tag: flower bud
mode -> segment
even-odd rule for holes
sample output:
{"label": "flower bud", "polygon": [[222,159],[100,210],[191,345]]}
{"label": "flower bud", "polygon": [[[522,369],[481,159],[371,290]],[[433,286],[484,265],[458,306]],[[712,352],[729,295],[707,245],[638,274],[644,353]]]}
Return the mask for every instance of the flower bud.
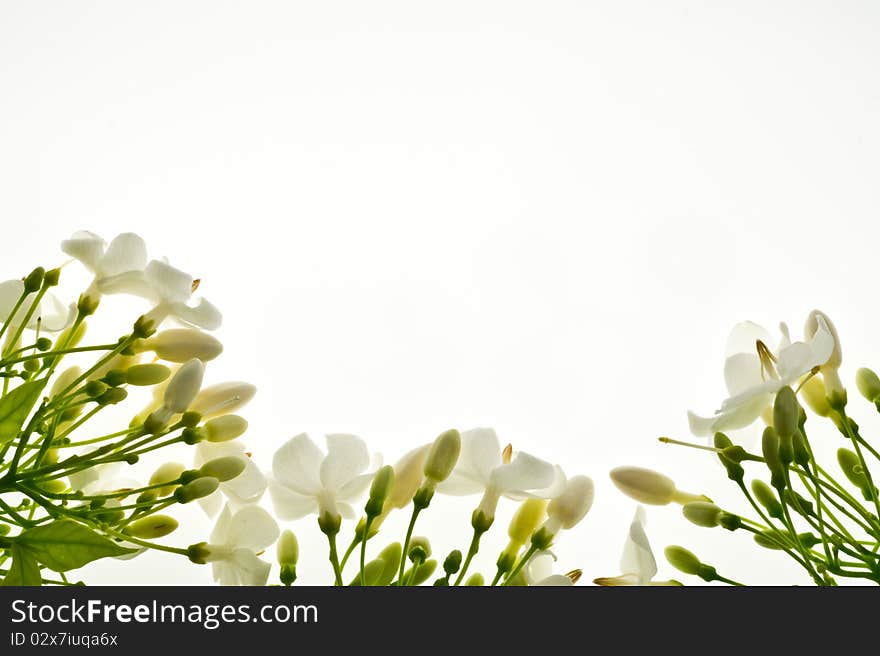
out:
{"label": "flower bud", "polygon": [[832,410],[827,398],[828,395],[823,381],[818,376],[811,376],[800,386],[800,393],[803,399],[813,412],[822,417],[827,417],[831,414]]}
{"label": "flower bud", "polygon": [[789,386],[784,386],[777,393],[773,407],[773,426],[781,438],[790,438],[798,428],[800,416],[800,408],[794,391]]}
{"label": "flower bud", "polygon": [[819,367],[830,398],[838,397],[845,392],[839,377],[838,371],[842,361],[842,353],[839,337],[836,328],[830,318],[820,310],[813,310],[808,316],[804,327],[805,336],[809,341],[818,331],[820,322],[824,324],[832,336],[834,343],[832,353],[828,360]]}
{"label": "flower bud", "polygon": [[127,399],[128,393],[125,389],[119,388],[110,388],[94,400],[99,404],[103,406],[117,404]]}
{"label": "flower bud", "polygon": [[199,413],[206,420],[233,413],[251,400],[256,393],[256,387],[249,383],[236,381],[217,384],[202,389],[190,405],[191,410]]}
{"label": "flower bud", "polygon": [[194,358],[207,362],[216,358],[222,353],[223,349],[221,342],[211,335],[196,329],[187,328],[165,330],[140,343],[136,347],[138,352],[150,350],[154,352],[158,358],[171,362],[182,363]]}
{"label": "flower bud", "polygon": [[462,561],[462,552],[456,549],[451,552],[444,561],[443,568],[447,578],[457,573],[461,567]]}
{"label": "flower bud", "polygon": [[875,372],[867,368],[859,368],[856,373],[856,381],[858,389],[865,399],[875,404],[880,402],[880,379]]}
{"label": "flower bud", "polygon": [[247,466],[247,462],[244,457],[234,456],[224,456],[210,460],[202,465],[199,469],[200,476],[216,478],[219,482],[225,482],[235,478],[241,474]]}
{"label": "flower bud", "polygon": [[554,527],[560,527],[566,529],[570,529],[583,519],[591,507],[594,499],[594,485],[592,480],[585,476],[576,476],[567,480],[561,494],[549,502],[547,509],[548,518],[547,523],[553,523]]}
{"label": "flower bud", "polygon": [[385,586],[389,586],[398,573],[398,570],[402,556],[402,546],[398,541],[390,544],[386,547],[378,554],[378,558],[382,560],[384,564],[384,568],[381,574],[377,580],[376,585]]}
{"label": "flower bud", "polygon": [[512,518],[508,528],[508,534],[512,543],[521,546],[528,542],[531,536],[546,518],[546,511],[548,503],[546,499],[531,498],[522,502]]}
{"label": "flower bud", "polygon": [[276,551],[278,563],[283,567],[284,565],[295,567],[298,561],[299,549],[298,542],[293,531],[286,530],[281,533],[276,546]]}
{"label": "flower bud", "polygon": [[850,482],[860,490],[866,499],[871,499],[872,485],[868,479],[857,454],[845,448],[840,448],[837,452],[837,459],[842,471]]}
{"label": "flower bud", "polygon": [[150,485],[160,485],[164,483],[169,484],[164,487],[157,488],[156,493],[161,497],[166,497],[173,492],[180,475],[187,469],[183,465],[178,462],[166,462],[157,469],[150,478]]}
{"label": "flower bud", "polygon": [[431,554],[431,547],[428,538],[423,536],[416,536],[411,539],[409,546],[408,558],[413,562],[419,561],[422,562],[428,558]]}
{"label": "flower bud", "polygon": [[762,444],[762,452],[767,466],[771,474],[771,485],[778,490],[784,489],[786,485],[785,480],[785,466],[780,455],[780,440],[779,436],[773,427],[768,427],[763,431]]}
{"label": "flower bud", "polygon": [[42,287],[45,271],[42,267],[36,267],[24,280],[24,292],[31,293],[38,291]]}
{"label": "flower bud", "polygon": [[81,368],[77,366],[73,366],[66,369],[61,373],[57,377],[53,383],[49,396],[53,399],[77,380],[83,373]]}
{"label": "flower bud", "polygon": [[710,528],[718,526],[723,512],[719,507],[712,503],[708,502],[691,502],[683,506],[683,513],[686,519],[698,526]]}
{"label": "flower bud", "polygon": [[169,368],[163,365],[154,363],[148,364],[137,364],[130,367],[125,371],[126,382],[131,385],[138,386],[152,386],[161,383],[169,377],[171,372]]}
{"label": "flower bud", "polygon": [[432,445],[427,457],[424,468],[424,473],[427,478],[434,483],[442,482],[450,475],[458,460],[461,449],[461,439],[459,431],[451,429],[438,436]]}
{"label": "flower bud", "polygon": [[108,385],[100,381],[92,380],[87,383],[83,388],[83,392],[88,396],[92,398],[98,397],[108,390]]}
{"label": "flower bud", "polygon": [[403,508],[411,502],[415,493],[421,485],[424,476],[423,472],[428,455],[432,445],[423,445],[405,454],[394,466],[394,479],[392,487],[384,506],[385,513],[394,508]]}
{"label": "flower bud", "polygon": [[394,483],[394,471],[393,467],[389,465],[385,465],[377,471],[372,481],[369,493],[369,498],[365,506],[365,511],[368,517],[375,517],[381,514],[387,497]]}
{"label": "flower bud", "polygon": [[664,552],[667,560],[672,566],[686,574],[696,575],[700,575],[703,565],[697,556],[688,550],[678,546],[668,546]]}
{"label": "flower bud", "polygon": [[485,580],[482,574],[475,573],[468,577],[465,583],[465,587],[480,587],[485,586]]}
{"label": "flower bud", "polygon": [[655,471],[639,467],[623,466],[614,469],[609,473],[612,481],[619,490],[631,498],[641,503],[652,505],[666,505],[672,502],[685,503],[692,501],[706,501],[705,497],[684,492],[677,490],[673,481],[668,477]]}
{"label": "flower bud", "polygon": [[177,488],[174,492],[175,499],[181,504],[185,504],[197,499],[206,497],[214,492],[218,489],[220,481],[216,478],[210,477],[201,477]]}
{"label": "flower bud", "polygon": [[758,479],[754,479],[751,485],[752,491],[757,501],[767,510],[769,517],[780,519],[783,517],[783,510],[772,488],[762,481]]}
{"label": "flower bud", "polygon": [[209,442],[217,443],[229,441],[237,438],[246,432],[248,425],[248,421],[237,415],[225,415],[210,420],[204,424],[201,430],[204,434],[204,438]]}
{"label": "flower bud", "polygon": [[199,359],[192,359],[182,366],[175,374],[165,390],[163,403],[165,408],[173,413],[182,413],[188,410],[199,392],[204,375],[204,365]]}
{"label": "flower bud", "polygon": [[35,345],[37,349],[42,352],[48,351],[52,346],[52,340],[46,337],[41,337],[36,340]]}
{"label": "flower bud", "polygon": [[364,567],[363,575],[363,581],[360,572],[354,577],[348,587],[372,586],[388,585],[380,582],[385,570],[385,563],[380,557],[366,563]]}
{"label": "flower bud", "polygon": [[174,531],[179,525],[177,520],[172,517],[164,515],[152,515],[135,521],[128,525],[124,531],[127,535],[144,539],[157,539],[166,536]]}

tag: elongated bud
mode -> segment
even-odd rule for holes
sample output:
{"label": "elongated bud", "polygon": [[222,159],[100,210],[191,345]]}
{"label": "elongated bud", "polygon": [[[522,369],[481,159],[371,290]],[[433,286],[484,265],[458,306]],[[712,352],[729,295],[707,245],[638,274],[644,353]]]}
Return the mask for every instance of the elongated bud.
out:
{"label": "elongated bud", "polygon": [[856,373],[856,381],[858,389],[864,398],[875,404],[880,403],[880,379],[875,372],[867,368],[859,368]]}
{"label": "elongated bud", "polygon": [[791,438],[798,428],[800,416],[800,407],[794,392],[790,387],[786,386],[780,389],[777,394],[774,402],[773,411],[773,426],[781,438]]}
{"label": "elongated bud", "polygon": [[299,551],[298,541],[294,533],[290,530],[285,530],[280,534],[276,547],[277,559],[279,564],[284,565],[296,565],[298,561]]}
{"label": "elongated bud", "polygon": [[723,451],[718,453],[719,460],[726,470],[729,479],[739,483],[743,481],[745,472],[744,469],[734,455],[741,455],[742,449],[734,445],[730,439],[723,433],[717,432],[714,436],[714,446]]}
{"label": "elongated bud", "polygon": [[719,507],[712,503],[708,502],[691,502],[683,506],[683,513],[686,519],[698,526],[710,528],[719,526],[721,517],[723,512]]}
{"label": "elongated bud", "polygon": [[840,448],[837,452],[837,459],[842,471],[850,482],[860,490],[866,499],[871,499],[872,486],[868,479],[859,459],[857,454],[845,448]]}
{"label": "elongated bud", "polygon": [[[570,529],[583,519],[591,507],[594,499],[594,485],[592,480],[585,476],[574,476],[566,481],[565,487],[560,495],[550,501],[547,508],[548,519],[544,527],[555,529],[559,528]],[[551,532],[556,534],[556,529]]]}
{"label": "elongated bud", "polygon": [[653,505],[666,505],[672,502],[685,503],[692,501],[707,500],[702,495],[695,495],[677,490],[673,481],[668,477],[658,472],[640,467],[623,466],[613,469],[610,473],[610,477],[617,488],[631,498],[642,503]]}
{"label": "elongated bud", "polygon": [[49,397],[54,399],[55,397],[72,384],[82,375],[82,369],[77,366],[72,366],[65,370],[57,377],[52,386]]}
{"label": "elongated bud", "polygon": [[212,360],[219,356],[223,350],[221,342],[211,335],[196,329],[181,328],[165,330],[136,345],[136,352],[153,351],[158,358],[171,362],[182,363],[194,358],[207,362]]}
{"label": "elongated bud", "polygon": [[758,479],[754,479],[751,484],[751,488],[754,495],[757,500],[767,511],[770,517],[780,519],[783,517],[783,510],[772,488],[762,481]]}
{"label": "elongated bud", "polygon": [[220,481],[216,478],[210,477],[201,477],[177,488],[174,492],[175,499],[181,504],[185,504],[200,498],[206,497],[218,489]]}
{"label": "elongated bud", "polygon": [[135,521],[130,524],[125,528],[124,532],[128,535],[139,538],[148,539],[157,539],[166,536],[176,530],[179,524],[175,518],[165,515],[152,515]]}
{"label": "elongated bud", "polygon": [[547,499],[528,499],[522,502],[512,518],[508,528],[508,534],[511,541],[517,545],[521,546],[528,542],[531,536],[546,518],[546,511],[548,503]]}
{"label": "elongated bud", "polygon": [[461,437],[459,431],[452,429],[443,433],[434,441],[428,454],[424,469],[425,476],[434,483],[442,482],[450,475],[458,460],[461,449]]}
{"label": "elongated bud", "polygon": [[707,581],[715,580],[716,571],[710,566],[703,564],[695,554],[684,548],[679,546],[668,546],[664,552],[668,562],[674,567],[684,573],[698,576]]}
{"label": "elongated bud", "polygon": [[792,435],[792,443],[794,462],[803,468],[807,468],[810,462],[810,455],[806,439],[802,431],[799,429]]}
{"label": "elongated bud", "polygon": [[780,440],[779,436],[773,427],[766,427],[763,433],[762,444],[762,452],[767,466],[771,474],[771,485],[776,489],[780,490],[785,488],[785,467],[780,456]]}
{"label": "elongated bud", "polygon": [[171,370],[167,367],[163,365],[154,363],[148,364],[137,364],[130,367],[125,371],[125,382],[131,385],[138,386],[151,386],[156,385],[166,380],[171,375]]}
{"label": "elongated bud", "polygon": [[809,340],[818,332],[820,323],[824,323],[833,338],[834,346],[832,353],[828,360],[819,367],[821,371],[825,385],[829,392],[829,397],[833,401],[842,397],[845,404],[845,390],[840,380],[838,371],[842,361],[842,352],[839,337],[835,326],[829,317],[824,313],[818,310],[813,310],[808,316],[804,327],[805,336]]}
{"label": "elongated bud", "polygon": [[247,466],[247,462],[244,457],[236,456],[224,456],[210,460],[202,465],[198,471],[201,476],[216,478],[219,482],[225,482],[235,478],[241,474]]}
{"label": "elongated bud", "polygon": [[485,580],[482,574],[478,573],[475,573],[468,577],[465,583],[465,587],[480,587],[485,586]]}
{"label": "elongated bud", "polygon": [[380,583],[382,577],[385,569],[385,563],[380,557],[366,563],[364,567],[364,576],[362,580],[360,572],[356,575],[349,585],[349,587],[369,586],[388,585]]}
{"label": "elongated bud", "polygon": [[32,293],[40,290],[42,286],[45,273],[45,270],[41,267],[36,267],[24,280],[24,291],[27,293]]}
{"label": "elongated bud", "polygon": [[375,517],[381,514],[387,497],[394,483],[394,471],[393,467],[389,465],[385,465],[378,470],[372,481],[369,493],[369,497],[365,507],[365,511],[368,517]]}
{"label": "elongated bud", "polygon": [[404,455],[393,467],[395,474],[392,488],[383,508],[386,513],[393,508],[403,508],[411,502],[415,493],[423,481],[425,463],[432,445],[423,445]]}
{"label": "elongated bud", "polygon": [[256,393],[256,387],[249,383],[238,381],[233,381],[212,385],[201,390],[191,404],[189,409],[198,413],[206,420],[233,413],[248,403]]}
{"label": "elongated bud", "polygon": [[205,435],[205,439],[209,442],[216,443],[229,441],[238,437],[245,433],[248,427],[248,422],[243,418],[237,415],[226,415],[224,416],[215,418],[206,422],[203,427]]}
{"label": "elongated bud", "polygon": [[822,417],[827,417],[831,414],[832,410],[827,398],[828,394],[823,382],[818,376],[812,376],[803,383],[800,388],[800,395],[813,412]]}
{"label": "elongated bud", "polygon": [[397,574],[402,556],[402,546],[398,541],[390,544],[379,553],[378,557],[385,564],[381,574],[376,581],[376,585],[387,586],[391,584]]}
{"label": "elongated bud", "polygon": [[166,462],[159,467],[152,475],[149,481],[149,486],[164,484],[168,484],[163,487],[157,488],[156,493],[162,497],[170,495],[174,490],[176,483],[186,468],[183,464],[175,462]]}
{"label": "elongated bud", "polygon": [[199,392],[204,375],[204,365],[199,359],[192,359],[182,366],[175,374],[165,390],[163,405],[166,409],[174,413],[182,413],[188,410]]}

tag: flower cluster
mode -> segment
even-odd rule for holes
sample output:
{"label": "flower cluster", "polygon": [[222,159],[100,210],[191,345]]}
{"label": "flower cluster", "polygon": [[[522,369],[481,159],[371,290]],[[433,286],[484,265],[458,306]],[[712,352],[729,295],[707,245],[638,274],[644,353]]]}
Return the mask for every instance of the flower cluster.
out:
{"label": "flower cluster", "polygon": [[[333,581],[337,585],[418,585],[431,580],[438,566],[427,538],[413,534],[419,517],[428,511],[436,494],[480,497],[471,516],[472,539],[465,553],[455,550],[446,557],[433,585],[483,585],[483,575],[469,572],[483,535],[491,529],[502,497],[521,503],[509,526],[509,543],[498,557],[491,585],[572,585],[580,576],[580,570],[554,575],[552,547],[562,532],[578,524],[593,504],[593,482],[585,476],[567,477],[560,467],[501,444],[493,429],[448,430],[432,441],[415,447],[394,465],[385,465],[357,435],[328,434],[325,449],[301,433],[275,451],[269,472],[259,469],[241,439],[249,424],[237,413],[257,392],[252,384],[236,381],[205,385],[207,365],[222,353],[222,344],[208,332],[221,326],[221,314],[208,300],[193,297],[201,282],[161,259],[149,259],[143,239],[128,232],[108,243],[93,233],[79,232],[61,247],[93,277],[76,301],[67,305],[55,296],[62,269],[36,269],[26,277],[0,284],[0,379],[0,573],[7,585],[69,584],[66,573],[100,558],[130,559],[150,548],[183,557],[196,564],[211,564],[214,580],[225,585],[265,585],[272,569],[263,552],[275,543],[281,584],[294,583],[300,548],[292,530],[281,532],[278,523],[314,516],[327,541]],[[126,294],[146,301],[146,308],[123,335],[110,343],[85,344],[85,332],[107,295]],[[184,547],[157,542],[177,529],[172,507],[195,501],[217,521],[207,540]],[[390,512],[411,508],[406,534],[367,559],[370,540],[375,543]],[[147,407],[124,414],[124,425],[111,430],[94,428],[104,417],[120,415],[138,388],[149,388]],[[350,544],[340,557],[336,544],[345,520],[352,520]],[[158,457],[148,477],[139,478],[137,468]],[[275,517],[263,507],[267,489]],[[650,579],[654,574],[640,568],[634,576]],[[165,456],[184,452],[186,464]]]}
{"label": "flower cluster", "polygon": [[[709,447],[663,437],[661,442],[690,446],[713,453],[745,500],[750,513],[723,509],[706,497],[680,491],[671,479],[655,471],[634,467],[620,467],[611,472],[612,481],[625,494],[641,503],[657,505],[681,504],[684,517],[694,525],[750,535],[757,546],[783,553],[797,563],[814,584],[834,587],[841,580],[880,582],[880,496],[871,471],[880,461],[880,454],[848,414],[848,395],[840,375],[842,352],[837,330],[826,314],[813,310],[805,322],[803,341],[792,341],[786,324],[780,324],[781,339],[773,349],[768,331],[750,322],[736,326],[729,340],[723,375],[730,395],[713,415],[706,417],[688,413],[690,427],[695,436],[712,438]],[[741,585],[681,546],[669,546],[665,552],[668,562],[681,571],[708,581]],[[837,469],[844,479],[832,474],[834,467],[820,464],[821,444],[812,440],[814,420],[806,411],[808,407],[818,420],[827,419],[847,445],[837,448]],[[872,370],[859,368],[855,377],[859,392],[880,411],[880,379]],[[653,571],[648,551],[633,546],[627,559],[632,564],[622,580],[645,580],[645,575]],[[732,439],[757,429],[763,424],[759,452],[751,452],[747,439],[741,446]],[[648,544],[634,523],[630,541],[636,546]]]}

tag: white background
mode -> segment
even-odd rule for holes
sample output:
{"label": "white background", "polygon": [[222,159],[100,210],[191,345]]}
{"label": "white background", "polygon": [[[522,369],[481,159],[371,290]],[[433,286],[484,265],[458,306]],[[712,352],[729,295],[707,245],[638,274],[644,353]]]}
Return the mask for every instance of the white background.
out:
{"label": "white background", "polygon": [[[281,441],[299,432],[356,432],[389,461],[448,427],[494,426],[503,440],[595,478],[595,509],[559,546],[560,569],[584,568],[585,580],[614,574],[634,504],[613,489],[606,472],[619,463],[643,464],[668,472],[681,486],[741,508],[721,470],[706,454],[659,445],[657,435],[687,436],[686,409],[711,412],[724,396],[721,366],[727,331],[748,317],[771,327],[785,319],[799,335],[806,312],[818,306],[833,316],[844,341],[846,381],[860,364],[880,364],[876,336],[880,78],[877,74],[880,9],[872,2],[469,2],[0,2],[0,206],[3,278],[63,262],[57,243],[80,227],[106,236],[132,229],[147,238],[151,251],[203,279],[201,292],[223,310],[225,354],[208,368],[210,380],[250,379],[261,391],[248,409],[250,449],[263,466]],[[649,509],[649,533],[656,548],[682,542],[729,576],[765,583],[808,582],[779,555],[754,550],[747,537],[695,528],[671,508]],[[166,555],[93,567],[91,581],[152,583],[209,582],[209,571]],[[471,500],[435,502],[426,525],[441,556],[468,541]],[[304,546],[301,581],[329,581],[321,537],[310,518],[294,526]],[[177,542],[206,537],[210,523],[193,510]],[[501,519],[480,568],[488,573],[505,526]],[[117,334],[136,310],[122,302],[119,308]],[[865,424],[871,409],[861,404],[854,416]],[[662,578],[675,574],[658,553]],[[826,429],[824,440],[836,449],[837,434]],[[88,281],[72,266],[67,280]]]}

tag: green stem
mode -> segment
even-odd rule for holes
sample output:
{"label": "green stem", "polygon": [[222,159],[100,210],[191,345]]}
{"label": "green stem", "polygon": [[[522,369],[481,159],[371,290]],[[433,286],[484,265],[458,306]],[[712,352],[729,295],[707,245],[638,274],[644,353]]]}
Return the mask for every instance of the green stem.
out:
{"label": "green stem", "polygon": [[507,576],[501,586],[509,586],[510,584],[538,550],[532,543],[516,565]]}
{"label": "green stem", "polygon": [[482,531],[478,528],[474,528],[474,532],[467,554],[460,571],[453,586],[459,586],[463,580],[466,573],[473,558],[479,550],[479,545],[480,539],[484,531]]}
{"label": "green stem", "polygon": [[413,510],[405,537],[399,570],[397,585],[399,586],[403,586],[403,578],[407,556],[408,547],[412,537],[413,530],[419,514],[422,508],[418,505],[414,504]]}

